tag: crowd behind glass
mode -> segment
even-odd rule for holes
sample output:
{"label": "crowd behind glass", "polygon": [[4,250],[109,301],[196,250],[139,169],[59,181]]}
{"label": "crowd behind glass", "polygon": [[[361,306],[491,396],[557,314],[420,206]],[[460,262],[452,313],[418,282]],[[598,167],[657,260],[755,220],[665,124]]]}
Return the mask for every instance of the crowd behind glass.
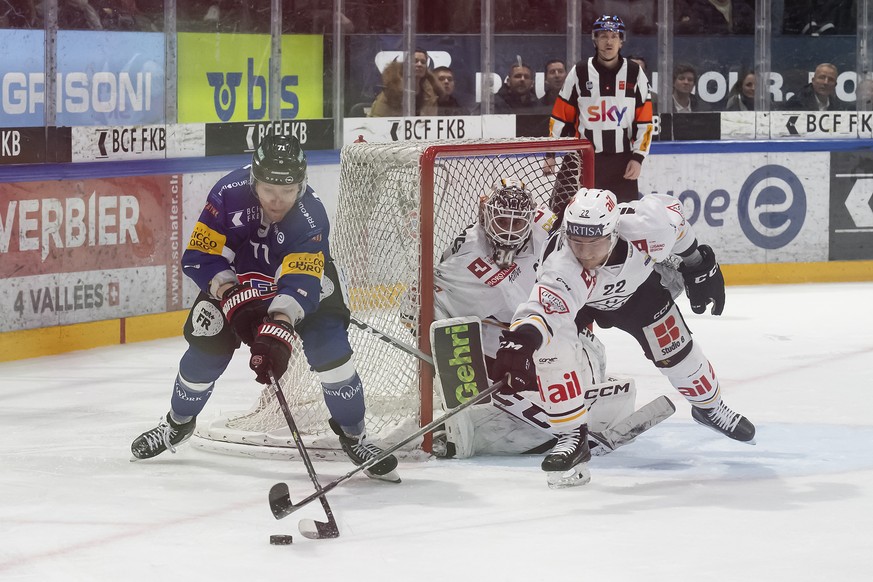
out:
{"label": "crowd behind glass", "polygon": [[[325,34],[326,53],[330,51],[330,38],[337,29],[347,38],[405,34],[403,23],[412,3],[418,38],[432,38],[436,35],[480,35],[487,31],[495,36],[522,37],[580,35],[581,57],[590,56],[589,25],[601,14],[617,14],[625,21],[628,33],[624,56],[639,59],[646,70],[657,70],[657,55],[634,54],[634,38],[657,47],[659,6],[672,5],[672,34],[676,41],[728,36],[748,44],[750,54],[754,52],[756,25],[756,0],[556,0],[418,0],[343,0],[336,20],[332,0],[282,0],[282,34]],[[811,60],[786,89],[794,96],[771,103],[770,109],[868,110],[873,98],[873,75],[852,76],[847,90],[845,79],[836,92],[840,73],[855,70],[854,43],[841,43],[836,50],[829,39],[854,38],[858,29],[858,3],[866,7],[867,0],[774,0],[769,3],[769,39],[793,37],[816,43],[793,50],[812,51]],[[46,6],[56,6],[58,29],[162,32],[167,22],[165,0],[0,0],[0,29],[39,29],[45,26]],[[524,55],[524,62],[496,72],[503,80],[504,100],[498,91],[492,112],[547,113],[562,77],[573,63],[564,63],[565,44],[558,43],[552,54]],[[178,32],[271,33],[271,2],[263,0],[175,0],[174,26]],[[715,103],[698,99],[700,74],[680,50],[672,54],[672,108],[668,102],[656,111],[688,112],[755,109],[756,76],[753,62],[730,71],[730,90]],[[464,103],[452,96],[456,84],[466,88],[467,101],[474,92],[474,79],[460,78],[448,67],[439,67],[427,57],[428,46],[419,44],[429,82],[443,103],[416,109],[419,115],[475,114],[481,112],[477,102]],[[346,58],[344,110],[348,116],[399,114],[377,102],[386,85],[378,80],[362,90],[351,78]],[[567,24],[568,4],[577,7],[578,24]],[[493,20],[483,24],[483,3],[491,3]],[[516,111],[511,99],[518,92],[524,111]],[[326,86],[332,82],[329,70],[325,75]],[[332,109],[325,104],[325,117],[331,116]],[[718,62],[718,54],[706,57]]]}

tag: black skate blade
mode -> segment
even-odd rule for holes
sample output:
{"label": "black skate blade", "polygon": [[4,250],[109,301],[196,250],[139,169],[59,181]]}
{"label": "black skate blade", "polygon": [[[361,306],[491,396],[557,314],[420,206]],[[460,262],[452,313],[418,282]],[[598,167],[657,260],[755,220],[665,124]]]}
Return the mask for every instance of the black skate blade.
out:
{"label": "black skate blade", "polygon": [[290,493],[287,483],[281,482],[276,484],[270,489],[269,496],[269,503],[272,514],[278,520],[288,516],[297,509],[292,502],[290,498]]}
{"label": "black skate blade", "polygon": [[339,532],[335,523],[331,522],[321,522],[310,519],[301,519],[298,525],[298,529],[303,536],[309,539],[330,539],[339,537]]}

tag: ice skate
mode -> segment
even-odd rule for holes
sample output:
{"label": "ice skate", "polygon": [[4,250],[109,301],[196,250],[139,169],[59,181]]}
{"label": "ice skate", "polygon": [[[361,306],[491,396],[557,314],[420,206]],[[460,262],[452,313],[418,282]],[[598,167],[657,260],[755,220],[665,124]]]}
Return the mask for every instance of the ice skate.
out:
{"label": "ice skate", "polygon": [[586,466],[591,457],[588,441],[588,426],[584,424],[574,431],[560,435],[557,443],[550,453],[544,459],[541,466],[543,470],[547,472],[547,481],[550,488],[562,488],[586,484],[591,480],[590,472]]}
{"label": "ice skate", "polygon": [[455,457],[456,450],[454,443],[449,441],[445,425],[443,424],[434,429],[432,436],[432,453],[436,458],[443,459],[450,459]]}
{"label": "ice skate", "polygon": [[755,426],[744,416],[731,410],[720,400],[718,405],[714,408],[708,409],[692,406],[692,418],[697,422],[732,439],[749,444],[755,444]]}
{"label": "ice skate", "polygon": [[157,427],[145,432],[135,439],[131,446],[131,451],[135,460],[146,459],[154,457],[169,449],[172,453],[176,452],[175,447],[187,441],[193,433],[196,423],[196,417],[183,424],[176,424],[169,413],[161,421]]}
{"label": "ice skate", "polygon": [[[382,454],[383,450],[368,439],[365,432],[356,436],[346,434],[334,420],[330,419],[329,424],[338,437],[343,450],[356,465],[360,465]],[[370,478],[397,483],[402,482],[396,468],[398,463],[395,456],[390,455],[378,463],[363,471]]]}

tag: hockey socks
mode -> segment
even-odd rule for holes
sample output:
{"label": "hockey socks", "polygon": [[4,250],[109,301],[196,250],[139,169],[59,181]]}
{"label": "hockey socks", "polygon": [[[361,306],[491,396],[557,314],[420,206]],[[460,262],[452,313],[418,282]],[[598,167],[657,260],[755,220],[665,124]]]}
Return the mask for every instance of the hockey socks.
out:
{"label": "hockey socks", "polygon": [[353,361],[349,360],[340,366],[330,370],[317,372],[321,383],[325,403],[333,419],[347,434],[356,435],[363,433],[364,429],[364,423],[365,405],[362,382],[355,369]]}
{"label": "hockey socks", "polygon": [[176,375],[171,402],[171,413],[173,420],[179,423],[184,423],[196,416],[201,412],[212,393],[214,386],[214,382],[204,383],[188,382],[180,373]]}

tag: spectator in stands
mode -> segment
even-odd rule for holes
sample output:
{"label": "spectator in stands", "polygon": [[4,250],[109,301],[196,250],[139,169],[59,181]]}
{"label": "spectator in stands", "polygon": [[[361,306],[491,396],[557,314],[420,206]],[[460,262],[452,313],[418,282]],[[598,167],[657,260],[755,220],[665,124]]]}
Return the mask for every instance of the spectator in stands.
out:
{"label": "spectator in stands", "polygon": [[[417,49],[414,53],[414,72],[416,83],[415,115],[422,116],[436,116],[439,112],[438,102],[443,93],[443,88],[432,72],[428,70],[429,57],[426,51],[421,49]],[[377,96],[369,113],[369,117],[393,117],[402,115],[403,82],[403,63],[396,60],[387,65],[382,74],[383,90]]]}
{"label": "spectator in stands", "polygon": [[[88,0],[63,0],[58,3],[58,22],[59,28],[68,29],[84,29],[101,30],[104,28],[98,11],[90,5]],[[43,3],[38,3],[38,10],[43,11]]]}
{"label": "spectator in stands", "polygon": [[838,34],[854,34],[856,26],[855,7],[855,0],[792,0],[784,3],[783,33],[788,34],[801,34],[815,36]]}
{"label": "spectator in stands", "polygon": [[649,94],[652,104],[653,111],[657,111],[657,100],[658,96],[656,91],[653,87],[652,78],[647,66],[647,62],[644,57],[637,55],[632,55],[627,57],[628,60],[637,63],[646,77],[648,86]]}
{"label": "spectator in stands", "polygon": [[505,82],[495,96],[495,113],[514,113],[518,114],[535,113],[539,103],[534,90],[534,78],[532,68],[522,62],[519,56],[516,63],[512,65]]}
{"label": "spectator in stands", "polygon": [[838,100],[835,94],[838,72],[837,66],[829,63],[822,63],[816,67],[811,81],[785,102],[785,109],[795,111],[824,111],[845,110],[844,104]]}
{"label": "spectator in stands", "polygon": [[674,5],[675,30],[677,34],[705,35],[754,34],[755,26],[754,0],[679,0]]}
{"label": "spectator in stands", "polygon": [[[334,13],[332,3],[321,0],[282,0],[283,33],[314,34],[332,34],[334,23]],[[354,22],[341,12],[339,16],[342,33],[351,33],[355,32]],[[266,2],[268,8],[270,3]]]}
{"label": "spectator in stands", "polygon": [[727,111],[752,111],[756,108],[754,100],[756,85],[756,78],[754,70],[748,70],[739,76],[729,93],[725,109]]}
{"label": "spectator in stands", "polygon": [[443,90],[443,94],[438,98],[438,115],[458,116],[468,114],[468,110],[462,106],[454,94],[455,88],[455,83],[453,71],[448,66],[442,66],[434,69],[433,73]]}
{"label": "spectator in stands", "polygon": [[567,75],[567,70],[565,62],[559,59],[552,59],[546,62],[544,70],[544,87],[545,91],[543,96],[539,101],[544,112],[550,114],[553,108],[556,99],[559,93],[562,88]]}
{"label": "spectator in stands", "polygon": [[709,110],[693,92],[695,88],[697,79],[697,75],[696,71],[692,65],[685,63],[680,63],[674,68],[673,79],[673,107],[672,109],[674,113],[685,113],[705,111]]}
{"label": "spectator in stands", "polygon": [[27,29],[40,28],[43,26],[41,16],[38,12],[35,4],[38,0],[0,0],[0,28],[8,28]]}
{"label": "spectator in stands", "polygon": [[858,111],[873,111],[873,79],[868,75],[859,82],[856,91],[856,106]]}

